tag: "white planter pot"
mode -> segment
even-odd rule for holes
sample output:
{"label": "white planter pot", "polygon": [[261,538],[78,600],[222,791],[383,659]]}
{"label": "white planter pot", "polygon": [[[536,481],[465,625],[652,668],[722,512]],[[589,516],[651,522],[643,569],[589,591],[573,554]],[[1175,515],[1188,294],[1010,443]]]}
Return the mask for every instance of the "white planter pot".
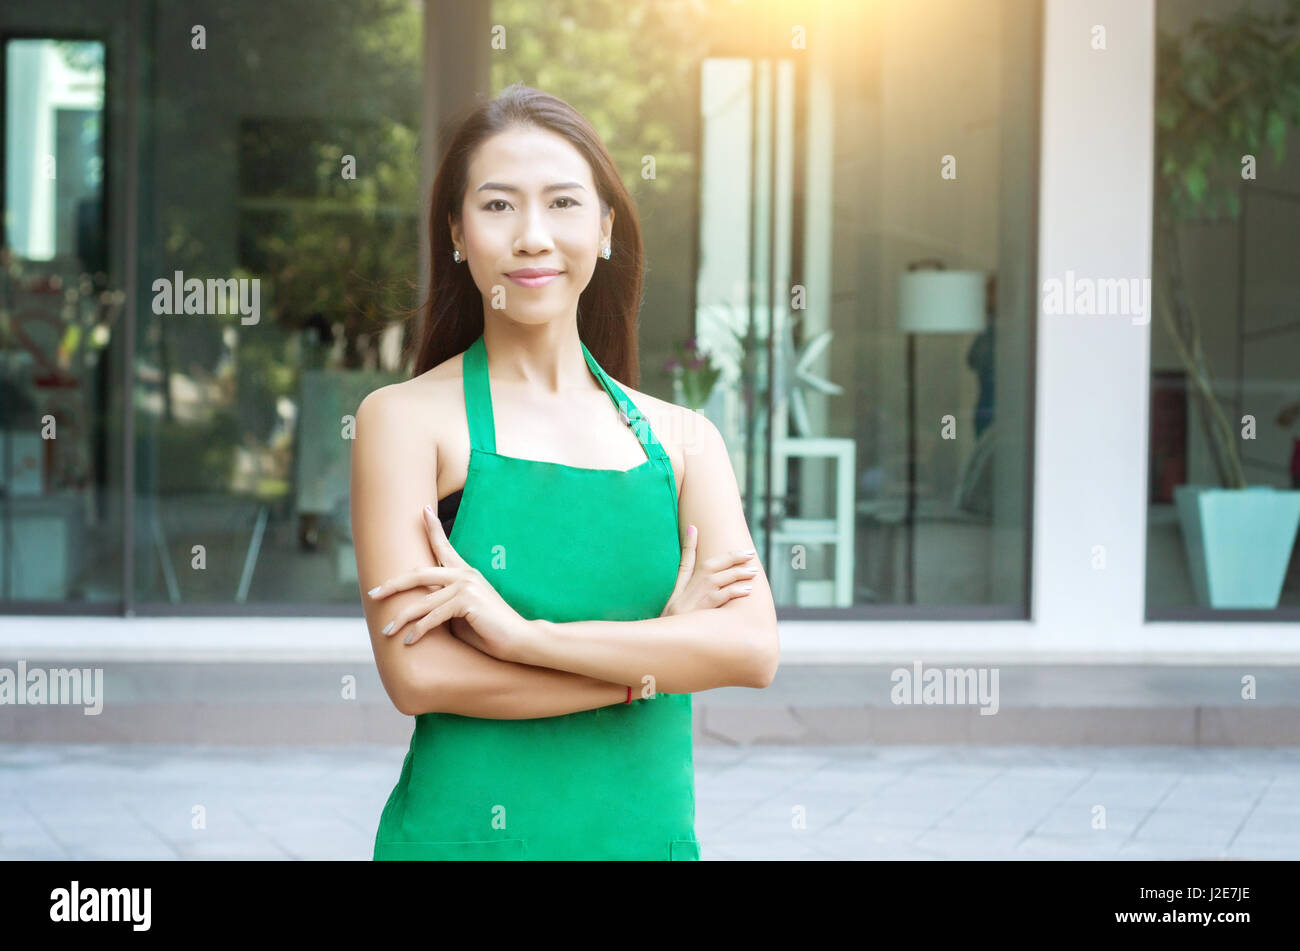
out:
{"label": "white planter pot", "polygon": [[1173,489],[1192,579],[1199,605],[1217,608],[1276,609],[1300,520],[1300,490],[1284,490],[1269,486],[1249,486],[1243,489],[1227,489],[1203,485],[1182,485]]}

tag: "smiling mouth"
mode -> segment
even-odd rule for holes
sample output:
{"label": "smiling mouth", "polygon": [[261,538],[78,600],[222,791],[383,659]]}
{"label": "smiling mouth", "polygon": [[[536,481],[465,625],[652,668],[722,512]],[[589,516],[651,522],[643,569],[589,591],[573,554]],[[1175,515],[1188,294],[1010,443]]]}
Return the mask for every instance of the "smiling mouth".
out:
{"label": "smiling mouth", "polygon": [[564,272],[543,273],[514,272],[506,275],[509,279],[522,286],[533,288],[545,286],[560,276]]}

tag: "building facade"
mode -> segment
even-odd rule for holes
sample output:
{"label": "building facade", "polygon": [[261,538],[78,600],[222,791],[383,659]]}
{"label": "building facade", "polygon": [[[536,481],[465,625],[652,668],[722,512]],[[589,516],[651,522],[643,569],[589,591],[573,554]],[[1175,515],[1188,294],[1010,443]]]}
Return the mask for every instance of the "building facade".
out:
{"label": "building facade", "polygon": [[568,99],[600,132],[638,203],[648,253],[638,389],[699,409],[723,431],[781,621],[783,665],[980,660],[1015,664],[1293,662],[1300,611],[1300,470],[1300,269],[1296,268],[1300,181],[1295,45],[1285,46],[1271,83],[1247,48],[1241,10],[1266,22],[1276,5],[1138,0],[849,3],[558,3],[379,0],[345,4],[46,0],[8,5],[0,15],[4,86],[4,481],[0,650],[12,657],[136,660],[367,660],[348,522],[348,419],[366,392],[404,377],[428,269],[423,207],[450,123],[474,100],[521,81]]}

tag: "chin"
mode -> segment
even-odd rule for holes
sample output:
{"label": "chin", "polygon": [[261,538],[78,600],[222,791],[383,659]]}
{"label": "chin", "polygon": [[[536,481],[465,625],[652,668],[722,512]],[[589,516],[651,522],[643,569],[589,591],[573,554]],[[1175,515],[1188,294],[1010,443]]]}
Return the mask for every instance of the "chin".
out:
{"label": "chin", "polygon": [[549,307],[544,310],[539,309],[535,311],[531,308],[512,308],[508,310],[497,312],[503,314],[517,324],[529,327],[540,327],[550,325],[558,320],[556,309]]}

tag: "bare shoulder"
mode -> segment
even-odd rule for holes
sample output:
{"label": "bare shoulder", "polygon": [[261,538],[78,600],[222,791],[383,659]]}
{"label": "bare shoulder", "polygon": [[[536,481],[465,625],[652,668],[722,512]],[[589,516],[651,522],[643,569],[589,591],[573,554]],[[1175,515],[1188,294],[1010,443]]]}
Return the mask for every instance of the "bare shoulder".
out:
{"label": "bare shoulder", "polygon": [[697,455],[717,437],[716,429],[707,417],[686,407],[658,398],[619,383],[629,397],[647,419],[654,433],[667,452],[674,468],[679,490],[685,477],[690,458]]}
{"label": "bare shoulder", "polygon": [[648,394],[620,384],[643,414],[650,422],[661,442],[667,443],[675,434],[679,437],[698,414],[684,407],[655,397]]}
{"label": "bare shoulder", "polygon": [[399,422],[410,432],[413,425],[424,431],[436,426],[446,415],[449,400],[456,401],[463,392],[460,368],[462,358],[458,355],[416,377],[377,388],[363,399],[358,410],[359,419],[364,407],[372,418],[388,418]]}

